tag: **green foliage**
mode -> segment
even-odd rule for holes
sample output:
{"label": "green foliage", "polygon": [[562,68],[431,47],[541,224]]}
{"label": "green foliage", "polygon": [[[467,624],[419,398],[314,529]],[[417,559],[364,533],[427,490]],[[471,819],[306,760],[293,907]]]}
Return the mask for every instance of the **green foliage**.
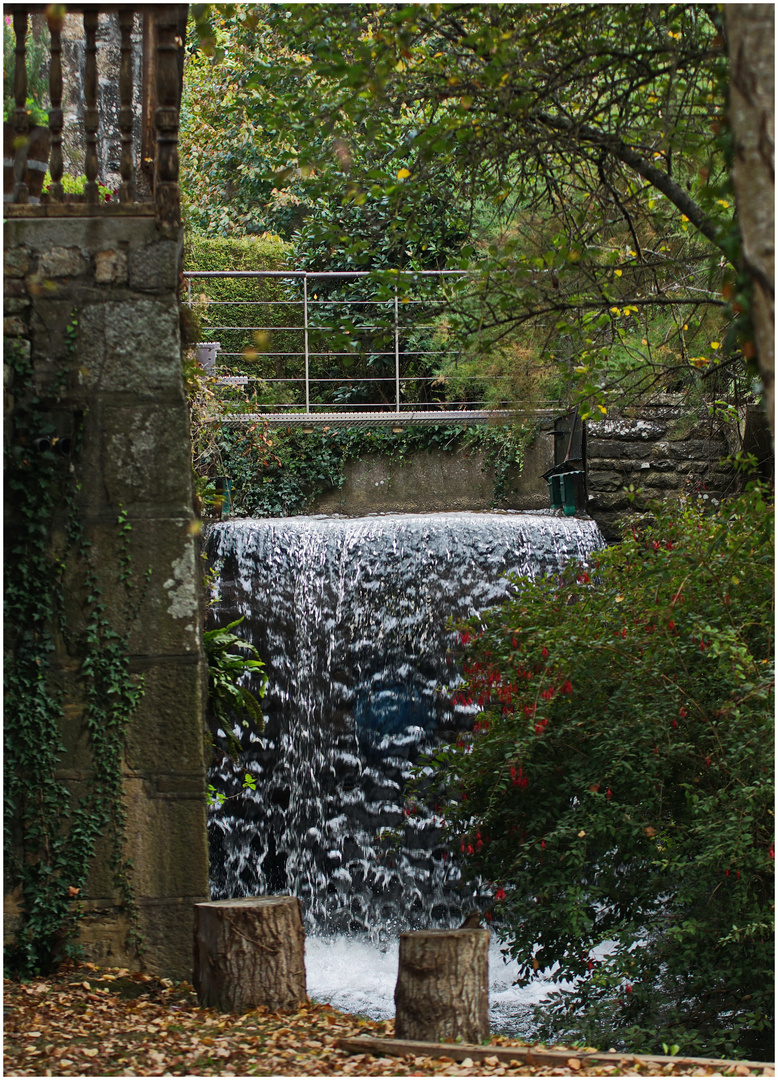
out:
{"label": "green foliage", "polygon": [[520,969],[522,983],[558,964],[554,978],[572,983],[544,1004],[539,1016],[541,1038],[658,1053],[664,1044],[708,1056],[770,1058],[773,1043],[774,871],[773,509],[762,489],[755,486],[709,515],[690,503],[633,521],[620,544],[598,554],[589,567],[571,566],[554,579],[516,582],[514,598],[461,627],[464,678],[455,698],[478,707],[473,733],[434,755],[417,782],[419,790],[431,784],[467,879],[479,880],[493,896],[489,917]]}
{"label": "green foliage", "polygon": [[[27,35],[26,65],[27,73],[27,97],[26,106],[31,124],[44,125],[48,123],[47,103],[48,99],[48,70],[50,39],[48,28],[39,18],[33,22],[33,33]],[[14,88],[15,54],[15,37],[12,18],[6,14],[3,26],[3,115],[4,121],[10,121],[15,107]]]}
{"label": "green foliage", "polygon": [[[7,952],[7,964],[14,973],[29,977],[50,969],[74,948],[71,942],[81,911],[79,906],[98,838],[107,836],[116,884],[130,914],[134,941],[140,946],[132,888],[124,850],[121,768],[125,728],[142,695],[142,681],[129,672],[127,632],[137,615],[142,593],[136,586],[129,551],[130,526],[123,512],[118,515],[120,576],[112,592],[112,606],[120,621],[108,616],[91,550],[80,529],[71,454],[58,452],[65,445],[50,422],[52,403],[37,396],[32,365],[21,350],[10,350],[5,358],[13,373],[14,407],[6,449],[5,472],[6,494],[11,511],[6,549],[5,630],[4,817],[5,873],[21,907],[22,922],[14,944]],[[72,723],[73,699],[84,703],[77,717],[87,736],[93,764],[86,792],[78,798],[57,775],[67,748],[63,742],[67,703]],[[68,625],[64,601],[64,575],[70,571],[69,594],[82,591],[81,626]],[[63,674],[60,655],[65,646],[81,662],[70,678]],[[72,360],[75,315],[66,332],[68,361]],[[63,368],[60,390],[67,379]]]}
{"label": "green foliage", "polygon": [[[218,340],[221,346],[218,361],[220,374],[250,376],[251,383],[235,392],[221,387],[218,392],[227,409],[239,410],[250,405],[254,409],[280,401],[297,400],[300,394],[283,378],[302,376],[302,330],[289,329],[303,326],[302,305],[285,303],[290,298],[282,280],[241,278],[217,279],[192,278],[186,296],[200,316],[201,340]],[[276,237],[208,237],[187,233],[184,266],[187,271],[282,271],[289,265],[290,248]]]}
{"label": "green foliage", "polygon": [[[268,678],[264,673],[264,665],[255,648],[231,632],[244,620],[240,618],[223,628],[203,632],[203,646],[208,666],[208,706],[213,720],[212,731],[218,743],[228,756],[239,757],[242,751],[239,739],[234,735],[232,727],[238,717],[243,727],[261,733],[264,729],[264,719],[259,700],[265,696]],[[239,680],[253,676],[257,688],[255,692],[242,685]]]}
{"label": "green foliage", "polygon": [[[83,195],[85,190],[87,179],[85,173],[75,177],[67,174],[63,174],[61,181],[62,188],[65,195]],[[98,191],[100,200],[106,202],[110,202],[115,191],[98,181]],[[43,192],[47,193],[52,181],[51,173],[47,171],[44,177],[43,186]]]}
{"label": "green foliage", "polygon": [[[309,265],[347,267],[461,265],[482,271],[476,283],[462,281],[446,326],[474,367],[490,363],[495,346],[506,343],[556,365],[573,396],[590,410],[656,388],[683,389],[717,372],[720,393],[737,375],[748,392],[740,346],[748,352],[747,289],[734,271],[739,255],[728,169],[731,140],[725,117],[728,62],[716,8],[684,5],[364,5],[304,4],[290,7],[194,6],[190,43],[191,115],[184,139],[193,168],[186,183],[206,229],[220,231],[273,229],[295,239]],[[230,134],[222,144],[215,135],[223,122]]]}

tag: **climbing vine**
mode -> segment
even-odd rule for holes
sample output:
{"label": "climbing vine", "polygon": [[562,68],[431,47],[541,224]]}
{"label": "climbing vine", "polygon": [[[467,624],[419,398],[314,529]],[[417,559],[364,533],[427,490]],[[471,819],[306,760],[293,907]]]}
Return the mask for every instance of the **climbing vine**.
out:
{"label": "climbing vine", "polygon": [[[5,954],[10,972],[26,977],[48,970],[76,950],[73,939],[83,910],[89,871],[99,837],[108,837],[115,886],[130,916],[132,944],[141,946],[128,862],[124,853],[124,812],[122,804],[121,764],[125,729],[143,693],[142,681],[129,671],[128,631],[143,599],[143,584],[136,584],[129,549],[131,527],[123,510],[119,510],[119,590],[112,590],[110,613],[95,567],[95,557],[81,527],[76,502],[77,484],[73,461],[80,431],[62,437],[51,417],[62,399],[75,349],[78,322],[74,313],[65,335],[65,362],[48,397],[37,390],[33,366],[21,342],[6,358],[13,375],[12,429],[5,451],[5,481],[12,522],[7,538],[5,606],[4,843],[6,871],[19,914],[12,947]],[[81,734],[87,735],[93,765],[87,778],[79,780],[68,757]]]}

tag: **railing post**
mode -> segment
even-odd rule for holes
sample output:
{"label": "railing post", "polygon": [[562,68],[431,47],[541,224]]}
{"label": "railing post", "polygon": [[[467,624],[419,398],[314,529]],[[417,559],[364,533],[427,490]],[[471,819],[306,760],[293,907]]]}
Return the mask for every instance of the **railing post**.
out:
{"label": "railing post", "polygon": [[306,273],[303,279],[304,305],[304,343],[305,365],[305,408],[306,414],[310,414],[310,394],[309,371],[309,333],[308,328],[309,324],[308,313],[308,278]]}
{"label": "railing post", "polygon": [[97,183],[98,168],[97,133],[99,122],[99,114],[97,106],[97,55],[96,36],[98,24],[98,12],[88,8],[84,11],[83,19],[86,42],[84,85],[84,124],[86,148],[85,153],[85,168],[86,182],[84,188],[85,203],[95,205],[99,200],[99,191]]}
{"label": "railing post", "polygon": [[394,336],[395,358],[396,405],[396,411],[399,416],[400,410],[400,361],[399,332],[399,313],[398,284],[395,285],[394,309]]}
{"label": "railing post", "polygon": [[15,38],[15,55],[14,86],[15,108],[13,114],[14,146],[14,178],[13,201],[17,203],[27,203],[30,198],[25,180],[25,174],[28,145],[29,121],[26,109],[27,87],[26,58],[26,40],[28,17],[26,11],[13,13],[13,23]]}
{"label": "railing post", "polygon": [[61,181],[63,172],[62,138],[63,126],[62,93],[61,34],[64,18],[62,5],[51,4],[47,10],[47,21],[50,33],[50,49],[49,90],[51,106],[48,114],[51,143],[49,169],[52,180],[48,190],[49,199],[54,202],[63,202],[64,195]]}
{"label": "railing post", "polygon": [[132,30],[135,10],[130,6],[124,6],[119,9],[119,22],[121,37],[121,53],[119,87],[120,108],[119,113],[119,124],[121,135],[121,150],[120,167],[121,183],[119,189],[119,199],[121,203],[133,203],[135,195],[134,173],[132,149],[133,121],[132,96],[133,91],[132,72]]}
{"label": "railing post", "polygon": [[179,52],[184,44],[178,34],[179,18],[178,6],[170,6],[157,10],[154,17],[155,29],[155,76],[156,108],[155,112],[156,144],[154,190],[157,224],[164,231],[177,230],[180,224],[180,204],[178,142],[179,114]]}

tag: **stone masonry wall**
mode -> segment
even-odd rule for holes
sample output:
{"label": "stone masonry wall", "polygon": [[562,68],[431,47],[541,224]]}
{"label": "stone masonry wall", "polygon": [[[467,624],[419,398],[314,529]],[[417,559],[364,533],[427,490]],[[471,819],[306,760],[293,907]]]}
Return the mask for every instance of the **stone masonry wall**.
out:
{"label": "stone masonry wall", "polygon": [[680,395],[658,395],[651,403],[624,409],[619,415],[589,424],[587,436],[587,509],[609,541],[620,538],[619,522],[632,511],[643,509],[651,501],[673,499],[692,494],[717,500],[736,489],[735,471],[722,460],[735,449],[733,429],[718,419],[712,418],[706,405],[692,410]]}
{"label": "stone masonry wall", "polygon": [[[152,217],[10,220],[5,225],[5,347],[20,348],[33,359],[38,393],[52,402],[51,420],[63,437],[83,428],[72,464],[79,482],[78,512],[111,619],[120,631],[128,630],[130,671],[143,678],[145,693],[127,734],[123,765],[128,848],[145,947],[143,963],[150,970],[171,978],[192,978],[193,904],[208,898],[203,709],[204,664],[199,617],[187,412],[181,369],[177,293],[182,243],[160,237]],[[87,960],[136,966],[139,959],[126,951],[127,914],[120,907],[105,853],[100,851],[81,897],[86,913],[80,934]],[[58,773],[75,798],[88,789],[92,766],[80,688],[80,658],[70,640],[59,639],[54,656],[55,681],[64,692],[64,748]],[[128,514],[131,563],[139,578],[150,575],[133,623],[122,627],[120,533],[116,522],[121,508]],[[68,624],[77,629],[84,618],[80,590],[83,580],[73,555],[65,555],[65,605]],[[66,327],[76,317],[77,334],[64,394],[54,392],[68,353]],[[14,385],[6,367],[6,440],[13,438]],[[19,914],[12,897],[4,925],[12,935]],[[53,545],[67,553],[64,528],[60,528]],[[14,528],[14,508],[6,507],[7,527]]]}

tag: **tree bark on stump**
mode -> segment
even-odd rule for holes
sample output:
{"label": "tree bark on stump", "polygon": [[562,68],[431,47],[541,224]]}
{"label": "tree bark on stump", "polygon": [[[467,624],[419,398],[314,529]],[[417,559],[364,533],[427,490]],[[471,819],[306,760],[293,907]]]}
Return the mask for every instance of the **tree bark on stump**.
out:
{"label": "tree bark on stump", "polygon": [[257,1006],[264,1006],[272,1011],[295,1009],[306,1001],[306,980],[304,960],[304,933],[299,899],[291,896],[267,896],[195,904],[194,984],[201,1006],[214,1006],[224,1012],[244,1012]]}
{"label": "tree bark on stump", "polygon": [[396,1014],[395,1038],[428,1042],[453,1042],[459,1039],[466,1043],[479,1043],[489,1036],[488,1001],[488,955],[489,931],[483,928],[408,932],[400,935],[399,966],[395,997]]}

